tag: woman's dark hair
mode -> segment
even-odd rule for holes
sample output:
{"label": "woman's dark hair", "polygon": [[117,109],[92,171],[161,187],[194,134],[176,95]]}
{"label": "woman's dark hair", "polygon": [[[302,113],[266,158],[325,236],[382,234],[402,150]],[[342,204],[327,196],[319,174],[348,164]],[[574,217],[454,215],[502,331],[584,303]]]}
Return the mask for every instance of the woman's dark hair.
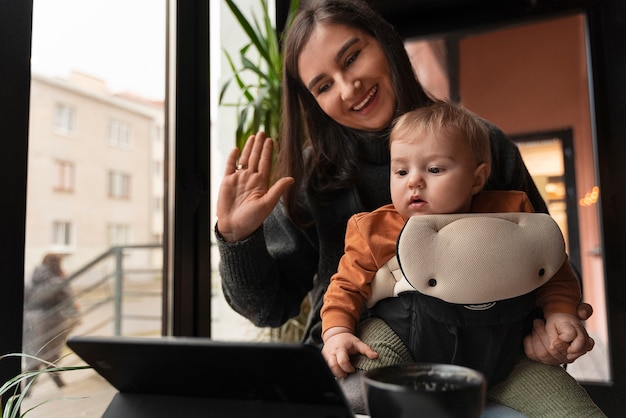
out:
{"label": "woman's dark hair", "polygon": [[[302,187],[306,187],[311,197],[323,203],[336,192],[352,186],[356,181],[358,174],[358,155],[355,143],[347,139],[359,134],[354,130],[344,127],[325,114],[301,80],[298,71],[298,60],[301,51],[316,27],[321,24],[342,24],[362,30],[377,39],[389,61],[392,83],[397,99],[396,115],[400,115],[410,110],[432,102],[417,80],[402,39],[392,26],[370,7],[365,0],[312,0],[300,9],[289,28],[284,45],[283,83],[281,129],[275,177],[294,176],[295,183],[284,196],[284,203],[291,218],[299,224],[303,221],[298,214],[297,194]],[[304,160],[303,149],[309,145],[310,155]],[[389,136],[386,129],[383,135]]]}

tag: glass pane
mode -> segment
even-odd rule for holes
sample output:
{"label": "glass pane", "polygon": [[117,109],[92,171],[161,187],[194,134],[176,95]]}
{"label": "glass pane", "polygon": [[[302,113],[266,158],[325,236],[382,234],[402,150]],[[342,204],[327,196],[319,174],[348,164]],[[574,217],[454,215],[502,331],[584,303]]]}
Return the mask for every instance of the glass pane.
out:
{"label": "glass pane", "polygon": [[[597,225],[585,223],[585,213],[596,209],[599,187],[595,186],[581,198],[568,201],[566,191],[575,188],[574,173],[570,172],[567,177],[564,161],[566,155],[561,138],[547,138],[539,140],[518,142],[523,159],[546,201],[551,215],[562,230],[571,262],[579,272],[592,271],[594,275],[582,274],[583,299],[594,307],[594,315],[586,324],[587,330],[597,343],[594,349],[589,353],[568,366],[568,371],[579,380],[587,382],[601,382],[610,380],[608,356],[608,328],[606,323],[603,286],[599,287],[599,278],[603,278],[602,270],[598,270],[598,259],[601,252],[598,246],[591,246],[591,250],[581,253],[581,247],[589,247],[590,240],[597,232]],[[578,217],[581,212],[582,220]],[[568,229],[572,224],[572,231]],[[599,295],[598,290],[603,291]]]}
{"label": "glass pane", "polygon": [[[462,103],[480,115],[492,121],[512,137],[532,136],[534,141],[521,143],[523,157],[552,215],[562,227],[568,246],[568,253],[581,274],[584,300],[594,306],[594,314],[586,323],[587,330],[596,341],[596,346],[592,351],[569,366],[568,371],[582,382],[610,381],[608,349],[608,331],[605,298],[605,280],[600,237],[599,209],[593,197],[599,189],[596,177],[593,124],[590,105],[593,101],[589,89],[586,23],[584,15],[577,14],[473,35],[462,38],[459,45],[460,79],[460,95]],[[537,137],[538,133],[558,130],[570,133],[568,143],[561,137]]]}
{"label": "glass pane", "polygon": [[[235,146],[235,135],[237,120],[235,107],[218,106],[219,92],[224,83],[232,78],[232,71],[223,53],[226,49],[239,67],[238,52],[246,43],[246,36],[223,0],[210,0],[210,23],[211,101],[211,138],[218,138],[211,141],[211,212],[214,216],[218,189],[224,172],[224,162],[228,154]],[[213,338],[223,340],[266,340],[270,338],[271,330],[257,328],[249,321],[232,310],[225,300],[221,288],[221,280],[218,272],[219,254],[212,244],[212,300],[211,333]],[[259,0],[242,0],[235,3],[248,18],[253,14],[261,16]],[[233,103],[237,101],[237,89],[232,87],[227,90],[225,102]],[[212,218],[211,226],[215,225],[216,219]],[[216,238],[211,234],[212,243]]]}
{"label": "glass pane", "polygon": [[[160,336],[162,320],[162,264],[163,206],[154,203],[163,201],[166,0],[34,0],[25,270],[26,301],[25,308],[24,351],[63,366],[85,364],[64,345],[68,335],[91,335]],[[39,406],[28,416],[101,416],[116,391],[91,370],[41,375],[31,387],[24,409],[51,399],[86,397],[82,399],[65,399]],[[24,362],[24,369],[45,368],[40,362]]]}

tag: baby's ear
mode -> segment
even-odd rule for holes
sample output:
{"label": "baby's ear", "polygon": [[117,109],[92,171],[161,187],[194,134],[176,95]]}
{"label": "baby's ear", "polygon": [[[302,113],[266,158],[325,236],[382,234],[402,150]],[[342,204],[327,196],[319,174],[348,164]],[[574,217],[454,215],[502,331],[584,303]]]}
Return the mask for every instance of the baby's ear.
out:
{"label": "baby's ear", "polygon": [[491,170],[491,166],[487,163],[482,163],[477,166],[474,172],[474,182],[472,186],[472,194],[476,194],[482,190],[489,177]]}

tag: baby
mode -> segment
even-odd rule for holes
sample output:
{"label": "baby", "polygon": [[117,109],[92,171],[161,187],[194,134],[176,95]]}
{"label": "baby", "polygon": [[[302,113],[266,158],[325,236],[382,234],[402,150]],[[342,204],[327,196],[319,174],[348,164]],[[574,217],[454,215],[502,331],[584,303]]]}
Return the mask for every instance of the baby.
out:
{"label": "baby", "polygon": [[[484,373],[491,387],[504,378],[512,368],[514,360],[521,352],[524,333],[523,320],[536,305],[542,309],[549,335],[570,344],[583,344],[587,334],[575,310],[581,297],[579,284],[570,267],[565,253],[560,260],[565,260],[553,277],[534,292],[494,304],[499,307],[489,312],[469,312],[460,305],[448,303],[422,294],[409,285],[403,287],[404,291],[381,300],[373,299],[373,288],[377,288],[376,275],[391,260],[395,260],[398,236],[410,217],[437,214],[534,212],[526,194],[520,191],[482,191],[491,171],[491,153],[487,128],[481,120],[461,106],[442,102],[404,114],[394,124],[390,138],[391,168],[390,190],[393,204],[384,206],[370,213],[356,214],[348,221],[345,244],[345,252],[327,290],[321,312],[324,344],[322,352],[335,376],[344,377],[355,370],[350,358],[354,353],[374,358],[378,355],[354,334],[364,306],[371,307],[372,314],[381,318],[399,335],[415,361],[453,363],[475,368]],[[461,317],[452,325],[446,318]]]}

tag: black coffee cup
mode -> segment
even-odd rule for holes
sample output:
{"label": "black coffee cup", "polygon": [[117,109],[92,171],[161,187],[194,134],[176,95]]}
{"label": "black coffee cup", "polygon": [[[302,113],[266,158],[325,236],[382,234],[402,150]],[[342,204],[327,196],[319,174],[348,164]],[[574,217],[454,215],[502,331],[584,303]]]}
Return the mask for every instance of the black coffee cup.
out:
{"label": "black coffee cup", "polygon": [[408,363],[374,369],[366,372],[364,378],[365,392],[371,418],[446,417],[479,418],[484,407],[486,392],[486,384],[484,376],[476,370],[456,365],[425,363]]}

